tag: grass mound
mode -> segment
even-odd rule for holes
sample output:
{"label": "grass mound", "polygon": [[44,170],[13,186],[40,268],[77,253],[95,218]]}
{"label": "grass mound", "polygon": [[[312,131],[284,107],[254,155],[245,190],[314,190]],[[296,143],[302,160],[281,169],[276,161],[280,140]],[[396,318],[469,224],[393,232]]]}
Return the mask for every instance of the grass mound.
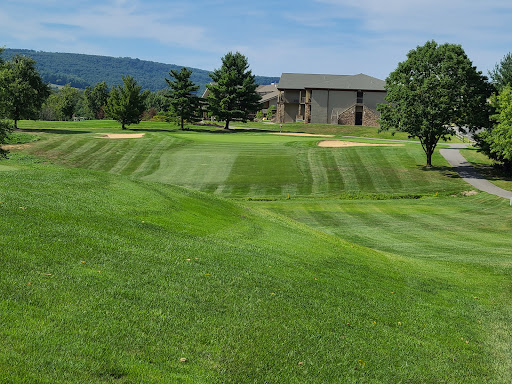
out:
{"label": "grass mound", "polygon": [[486,314],[495,308],[495,298],[483,295],[478,301],[467,283],[438,271],[438,266],[392,253],[379,252],[354,244],[273,213],[176,187],[142,181],[100,172],[38,164],[17,163],[18,172],[2,172],[2,191],[0,197],[0,259],[3,267],[0,276],[0,382],[188,382],[192,383],[293,382],[323,383],[330,382],[480,382],[505,380],[504,358],[489,341],[497,323],[488,324]]}

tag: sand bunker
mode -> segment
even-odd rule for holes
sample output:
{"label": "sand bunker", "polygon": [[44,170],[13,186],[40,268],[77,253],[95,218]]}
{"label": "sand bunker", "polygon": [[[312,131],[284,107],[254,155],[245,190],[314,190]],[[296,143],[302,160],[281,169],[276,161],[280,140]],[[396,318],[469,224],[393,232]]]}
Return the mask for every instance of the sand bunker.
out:
{"label": "sand bunker", "polygon": [[336,135],[328,135],[316,134],[300,133],[282,132],[273,132],[269,134],[279,135],[296,136],[316,137],[333,137]]}
{"label": "sand bunker", "polygon": [[101,135],[100,138],[117,139],[137,138],[140,138],[144,136],[146,134],[144,133],[124,134],[103,133],[102,133],[98,134]]}
{"label": "sand bunker", "polygon": [[319,141],[318,146],[323,147],[344,147],[365,146],[404,146],[404,144],[380,144],[368,143],[350,142],[348,141],[330,140]]}

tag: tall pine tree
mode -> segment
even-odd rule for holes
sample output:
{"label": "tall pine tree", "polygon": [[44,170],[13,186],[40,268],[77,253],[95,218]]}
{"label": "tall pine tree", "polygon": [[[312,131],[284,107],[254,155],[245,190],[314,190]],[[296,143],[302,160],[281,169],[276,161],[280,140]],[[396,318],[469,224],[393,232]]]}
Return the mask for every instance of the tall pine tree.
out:
{"label": "tall pine tree", "polygon": [[261,97],[256,92],[257,85],[255,82],[255,77],[249,69],[247,58],[239,52],[233,53],[229,51],[222,59],[222,65],[220,69],[216,69],[209,75],[214,82],[205,86],[209,89],[208,100],[208,109],[211,114],[221,120],[225,121],[225,129],[229,129],[229,122],[238,120],[246,122],[250,114],[255,112],[259,109]]}
{"label": "tall pine tree", "polygon": [[184,121],[192,122],[200,120],[200,101],[195,93],[200,87],[190,80],[190,78],[192,71],[184,67],[179,71],[172,69],[169,73],[175,80],[165,79],[170,88],[168,96],[175,113],[180,119],[181,130],[184,130]]}

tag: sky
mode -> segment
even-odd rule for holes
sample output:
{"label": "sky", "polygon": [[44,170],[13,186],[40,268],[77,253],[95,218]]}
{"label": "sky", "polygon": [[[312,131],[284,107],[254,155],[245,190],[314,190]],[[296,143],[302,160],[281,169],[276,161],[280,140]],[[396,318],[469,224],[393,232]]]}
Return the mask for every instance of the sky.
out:
{"label": "sky", "polygon": [[512,49],[512,2],[508,0],[495,0],[488,2],[477,0],[272,0],[87,0],[1,0],[0,13],[0,47],[30,49],[41,51],[81,53],[119,57],[128,57],[209,70],[221,67],[221,57],[228,52],[238,51],[247,56],[252,73],[264,76],[280,76],[282,72],[301,73],[340,74],[346,75],[364,73],[384,80],[406,58],[407,52],[430,40],[440,43],[460,44],[477,69],[486,74]]}

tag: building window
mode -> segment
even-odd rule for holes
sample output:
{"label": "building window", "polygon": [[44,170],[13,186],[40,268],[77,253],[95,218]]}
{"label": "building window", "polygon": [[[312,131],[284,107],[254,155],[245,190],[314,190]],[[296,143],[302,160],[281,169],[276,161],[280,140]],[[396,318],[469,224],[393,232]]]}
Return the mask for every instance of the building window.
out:
{"label": "building window", "polygon": [[363,95],[364,95],[363,91],[357,91],[357,98],[356,103],[358,104],[362,104],[363,102]]}

